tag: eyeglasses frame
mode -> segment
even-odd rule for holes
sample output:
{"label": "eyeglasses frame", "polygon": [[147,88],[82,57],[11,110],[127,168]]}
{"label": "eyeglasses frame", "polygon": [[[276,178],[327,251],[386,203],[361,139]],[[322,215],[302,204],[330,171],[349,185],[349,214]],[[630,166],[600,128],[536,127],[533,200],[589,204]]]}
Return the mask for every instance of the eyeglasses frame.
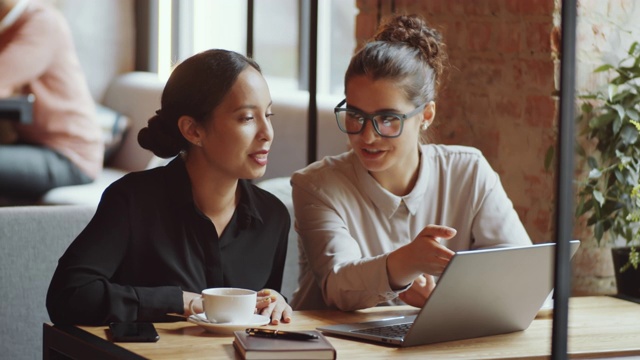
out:
{"label": "eyeglasses frame", "polygon": [[[366,121],[369,120],[372,124],[375,131],[378,135],[384,138],[397,138],[402,134],[404,126],[404,121],[414,116],[424,109],[428,103],[427,102],[417,107],[413,110],[407,113],[403,114],[388,112],[378,112],[369,114],[359,110],[340,107],[347,103],[345,97],[334,109],[334,113],[339,129],[344,133],[351,135],[361,134],[366,126]],[[340,112],[346,112],[348,111],[357,113],[365,119],[361,129],[357,132],[349,132],[341,127],[338,114]],[[391,136],[382,134],[379,129],[377,122],[373,120],[374,116],[391,116],[399,118],[401,122],[398,134]]]}

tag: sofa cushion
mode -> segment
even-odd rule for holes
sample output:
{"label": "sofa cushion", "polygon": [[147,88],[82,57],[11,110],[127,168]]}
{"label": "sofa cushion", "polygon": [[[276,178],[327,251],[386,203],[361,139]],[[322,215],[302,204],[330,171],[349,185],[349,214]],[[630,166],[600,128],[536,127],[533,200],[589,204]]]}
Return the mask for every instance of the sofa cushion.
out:
{"label": "sofa cushion", "polygon": [[70,204],[87,205],[97,207],[103,192],[109,185],[126,174],[128,172],[110,168],[104,168],[100,176],[93,182],[88,184],[58,187],[48,191],[40,200],[41,203],[47,205],[72,205]]}
{"label": "sofa cushion", "polygon": [[96,110],[97,118],[101,127],[105,146],[104,161],[107,166],[114,153],[121,147],[123,139],[130,126],[130,118],[114,110],[100,104],[96,104]]}

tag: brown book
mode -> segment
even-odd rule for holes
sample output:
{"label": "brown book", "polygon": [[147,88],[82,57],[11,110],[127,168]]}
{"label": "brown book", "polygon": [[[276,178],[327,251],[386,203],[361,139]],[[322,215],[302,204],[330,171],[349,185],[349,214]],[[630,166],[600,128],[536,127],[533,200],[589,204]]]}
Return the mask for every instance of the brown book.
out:
{"label": "brown book", "polygon": [[314,330],[303,332],[307,333],[317,335],[318,339],[306,340],[296,340],[273,338],[267,338],[249,335],[244,331],[235,331],[233,345],[241,356],[245,359],[336,359],[336,350],[328,340],[319,331]]}

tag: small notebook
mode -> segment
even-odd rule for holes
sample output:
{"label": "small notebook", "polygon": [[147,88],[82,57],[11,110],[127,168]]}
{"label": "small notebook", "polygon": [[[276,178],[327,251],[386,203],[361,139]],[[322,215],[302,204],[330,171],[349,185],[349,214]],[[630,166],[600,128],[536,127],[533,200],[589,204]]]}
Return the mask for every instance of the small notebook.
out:
{"label": "small notebook", "polygon": [[243,359],[336,359],[336,350],[328,340],[323,336],[321,332],[313,330],[303,332],[317,335],[319,339],[311,340],[297,340],[279,339],[250,336],[244,331],[234,331],[234,339],[233,344],[236,349]]}

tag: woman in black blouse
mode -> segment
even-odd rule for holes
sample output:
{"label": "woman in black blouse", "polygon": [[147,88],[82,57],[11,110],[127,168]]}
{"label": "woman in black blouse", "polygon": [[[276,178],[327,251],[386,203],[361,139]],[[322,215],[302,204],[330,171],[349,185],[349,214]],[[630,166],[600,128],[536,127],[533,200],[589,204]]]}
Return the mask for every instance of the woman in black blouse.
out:
{"label": "woman in black blouse", "polygon": [[290,220],[286,207],[273,195],[252,185],[248,180],[262,176],[266,169],[268,153],[273,139],[273,130],[270,122],[272,101],[268,87],[256,63],[240,54],[223,50],[209,50],[193,56],[175,68],[162,93],[161,107],[137,136],[141,146],[164,158],[176,156],[167,166],[128,174],[107,188],[93,218],[61,258],[48,291],[47,306],[51,320],[55,323],[98,325],[116,321],[169,321],[172,313],[190,315],[189,302],[206,287],[239,287],[258,290],[257,312],[271,317],[271,324],[291,321],[291,308],[280,293]]}

